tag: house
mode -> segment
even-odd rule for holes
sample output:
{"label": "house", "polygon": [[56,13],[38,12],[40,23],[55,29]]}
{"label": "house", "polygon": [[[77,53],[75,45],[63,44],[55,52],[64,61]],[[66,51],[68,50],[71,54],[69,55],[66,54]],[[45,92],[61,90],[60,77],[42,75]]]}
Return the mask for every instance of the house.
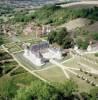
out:
{"label": "house", "polygon": [[98,51],[98,42],[90,44],[89,43],[87,50],[89,52],[94,51]]}
{"label": "house", "polygon": [[24,54],[23,54],[25,58],[26,58],[30,61],[35,65],[37,66],[41,66],[45,64],[45,63],[51,59],[55,59],[59,60],[62,59],[62,53],[59,48],[51,47],[50,47],[48,42],[46,41],[42,42],[38,44],[35,44],[31,46],[26,45],[24,50]]}

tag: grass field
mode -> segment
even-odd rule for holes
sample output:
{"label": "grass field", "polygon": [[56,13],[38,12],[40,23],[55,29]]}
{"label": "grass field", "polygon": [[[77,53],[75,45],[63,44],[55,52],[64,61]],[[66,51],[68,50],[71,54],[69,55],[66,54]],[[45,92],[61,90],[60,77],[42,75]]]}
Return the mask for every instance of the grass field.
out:
{"label": "grass field", "polygon": [[29,73],[27,72],[25,72],[23,73],[12,76],[12,80],[17,84],[20,83],[24,85],[30,85],[30,83],[36,79],[38,79]]}
{"label": "grass field", "polygon": [[81,68],[81,66],[76,63],[80,60],[75,58],[69,61],[64,63],[63,65],[67,66],[68,67],[77,68]]}
{"label": "grass field", "polygon": [[20,61],[21,64],[27,67],[31,70],[34,70],[38,68],[37,66],[33,65],[33,63],[28,60],[23,56],[23,52],[15,54],[16,58]]}
{"label": "grass field", "polygon": [[80,79],[82,78],[78,78],[78,77],[73,75],[73,74],[70,73],[70,75],[72,78],[72,80],[74,80],[78,86],[80,92],[85,92],[83,91],[88,92],[89,92],[90,89],[94,87],[92,86],[86,82],[87,81]]}
{"label": "grass field", "polygon": [[98,62],[98,57],[94,55],[96,54],[94,53],[91,54],[87,54],[83,56],[86,57],[91,60],[94,61]]}
{"label": "grass field", "polygon": [[[91,71],[87,69],[89,68],[82,67],[84,66],[77,64],[80,62],[83,64],[87,65],[87,66],[95,69],[96,70],[97,69],[98,71],[98,65],[96,64],[92,64],[92,63],[85,60],[81,57],[76,56],[75,58],[69,61],[64,63],[63,65],[67,66],[68,67],[75,68],[79,68],[85,71]],[[84,91],[88,92],[93,86],[89,83],[86,82],[86,80],[84,80],[80,78],[79,78],[71,73],[69,74],[72,79],[78,84],[79,88],[80,91]],[[84,77],[91,81],[96,82],[94,83],[98,84],[98,74],[91,74],[79,71],[72,70],[75,72],[79,75]],[[90,57],[92,58],[90,59],[97,59],[94,54],[88,54],[83,56]]]}
{"label": "grass field", "polygon": [[[87,57],[88,60],[84,59],[82,57],[81,58],[78,57],[79,61],[87,65],[88,66],[98,70],[98,64],[95,64],[95,60],[94,59],[96,59],[96,57],[94,57],[94,55],[91,54],[92,56],[91,56],[91,59]],[[89,56],[89,54],[88,55]],[[89,59],[90,59],[90,60]],[[89,61],[88,60],[89,60]]]}
{"label": "grass field", "polygon": [[63,72],[60,68],[56,67],[55,67],[42,71],[36,71],[36,73],[45,79],[51,82],[58,82],[63,83],[66,79],[67,81],[67,79]]}

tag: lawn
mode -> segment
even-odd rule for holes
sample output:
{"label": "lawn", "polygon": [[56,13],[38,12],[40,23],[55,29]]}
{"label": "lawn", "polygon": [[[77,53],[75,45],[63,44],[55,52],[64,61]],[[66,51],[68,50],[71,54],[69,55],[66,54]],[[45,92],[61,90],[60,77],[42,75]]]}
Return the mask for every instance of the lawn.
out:
{"label": "lawn", "polygon": [[[68,67],[77,68],[81,68],[85,71],[90,71],[86,68],[85,68],[82,66],[78,64],[80,62],[87,65],[88,66],[89,66],[96,69],[98,68],[98,66],[89,62],[85,60],[81,57],[81,58],[76,56],[75,58],[69,61],[64,63],[63,65],[67,66]],[[83,91],[81,92],[85,91],[87,92],[94,86],[90,86],[92,85],[88,83],[84,80],[80,78],[79,78],[71,73],[69,74],[73,80],[77,83],[79,87],[79,91]],[[94,81],[97,85],[98,83],[98,75],[93,74],[91,75],[87,73],[85,75],[85,72],[78,71],[74,71],[77,73],[82,76],[83,76],[91,81]],[[92,54],[91,54],[87,56],[90,56],[88,57],[94,57],[94,55],[92,56]]]}
{"label": "lawn", "polygon": [[13,76],[18,74],[25,73],[27,71],[23,69],[24,68],[18,67],[15,71],[11,72],[11,74],[9,75]]}
{"label": "lawn", "polygon": [[54,67],[52,68],[48,68],[50,69],[40,71],[36,71],[36,73],[45,79],[51,82],[58,82],[63,83],[66,79],[67,81],[67,79],[62,70],[58,67]]}
{"label": "lawn", "polygon": [[20,83],[21,84],[26,85],[30,85],[31,82],[37,79],[36,77],[31,74],[27,72],[25,72],[20,74],[14,75],[13,74],[12,79],[15,83],[16,84]]}
{"label": "lawn", "polygon": [[[92,64],[93,60],[90,60],[92,61],[90,62],[86,60],[81,57],[77,56],[75,58],[69,61],[64,63],[64,65],[68,66],[68,67],[81,68],[83,67],[80,65],[79,64],[80,62],[86,65],[96,69],[98,70],[98,65],[97,65],[93,63]],[[94,57],[94,54],[92,57],[90,53],[90,56],[88,53],[88,57],[91,57],[93,59],[93,57],[95,58],[97,57]],[[84,66],[83,69],[85,69]],[[87,56],[87,55],[86,54],[86,56]]]}
{"label": "lawn", "polygon": [[79,70],[79,75],[81,75],[89,79],[90,80],[91,80],[98,84],[98,75],[86,73],[84,72],[80,72]]}
{"label": "lawn", "polygon": [[79,61],[79,60],[75,58],[73,59],[71,59],[71,60],[64,63],[62,64],[68,67],[77,68],[81,68],[81,66],[76,63]]}
{"label": "lawn", "polygon": [[81,80],[83,79],[76,77],[78,76],[74,76],[74,75],[70,73],[70,75],[74,81],[75,81],[78,86],[80,92],[89,92],[90,89],[94,87],[92,86],[84,80]]}
{"label": "lawn", "polygon": [[90,54],[87,54],[83,56],[95,62],[95,60],[98,64],[98,57],[94,55],[96,54],[94,53]]}
{"label": "lawn", "polygon": [[73,57],[68,53],[65,57],[64,55],[64,58],[60,60],[57,61],[60,63],[61,63]]}
{"label": "lawn", "polygon": [[[98,64],[95,64],[93,60],[88,61],[82,58],[80,58],[79,61],[88,66],[98,70]],[[93,62],[93,63],[92,64],[92,62]]]}
{"label": "lawn", "polygon": [[15,54],[16,58],[20,61],[21,64],[27,67],[31,70],[33,70],[38,68],[40,68],[32,64],[34,63],[31,62],[23,56],[23,52]]}
{"label": "lawn", "polygon": [[[66,79],[67,81],[66,77],[61,69],[55,66],[55,67],[45,70],[40,71],[36,71],[36,73],[45,79],[51,82],[57,82],[64,83],[65,81]],[[79,78],[71,73],[69,72],[67,72],[71,79],[75,81],[76,83],[77,85],[78,83],[79,91],[81,92],[85,92],[83,91],[88,92],[89,92],[90,89],[94,87],[95,86],[93,86],[90,84],[85,81],[87,80],[84,80],[80,78]],[[89,74],[85,74],[84,72],[76,71],[74,71],[80,75],[85,77],[90,80],[96,82],[94,83],[98,83],[98,76],[94,75],[93,73],[91,77]],[[94,77],[96,76],[96,80]]]}

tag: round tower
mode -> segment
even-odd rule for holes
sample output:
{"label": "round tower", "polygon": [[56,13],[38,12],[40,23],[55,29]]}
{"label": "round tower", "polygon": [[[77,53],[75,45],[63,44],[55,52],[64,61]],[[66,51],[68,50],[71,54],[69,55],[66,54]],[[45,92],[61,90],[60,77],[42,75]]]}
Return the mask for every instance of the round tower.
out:
{"label": "round tower", "polygon": [[76,44],[74,47],[75,52],[76,51],[78,50],[78,46]]}
{"label": "round tower", "polygon": [[88,46],[87,49],[88,52],[92,51],[92,41],[90,41]]}
{"label": "round tower", "polygon": [[25,55],[29,56],[30,52],[30,46],[26,44],[24,44],[24,55]]}

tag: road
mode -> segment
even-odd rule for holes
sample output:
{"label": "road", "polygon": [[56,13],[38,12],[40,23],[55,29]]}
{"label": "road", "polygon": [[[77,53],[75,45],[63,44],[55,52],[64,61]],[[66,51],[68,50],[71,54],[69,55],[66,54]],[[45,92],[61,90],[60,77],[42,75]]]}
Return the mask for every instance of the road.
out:
{"label": "road", "polygon": [[93,1],[95,0],[91,1],[86,1],[76,2],[65,4],[59,5],[62,7],[69,7],[77,5],[98,5],[98,1]]}

